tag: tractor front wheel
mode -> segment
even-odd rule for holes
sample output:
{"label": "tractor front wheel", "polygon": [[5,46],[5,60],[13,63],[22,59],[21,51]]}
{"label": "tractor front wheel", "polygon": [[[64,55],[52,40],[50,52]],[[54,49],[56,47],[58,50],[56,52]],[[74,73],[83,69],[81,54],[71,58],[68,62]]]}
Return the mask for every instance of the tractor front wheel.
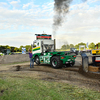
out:
{"label": "tractor front wheel", "polygon": [[35,62],[38,66],[40,63],[40,61],[38,56],[36,56],[35,58]]}

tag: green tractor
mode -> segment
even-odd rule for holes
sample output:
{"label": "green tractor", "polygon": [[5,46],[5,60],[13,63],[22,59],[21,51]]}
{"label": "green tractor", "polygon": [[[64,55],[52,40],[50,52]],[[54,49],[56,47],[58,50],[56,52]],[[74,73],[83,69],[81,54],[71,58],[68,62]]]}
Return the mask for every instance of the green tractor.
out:
{"label": "green tractor", "polygon": [[36,39],[37,40],[33,41],[32,49],[32,53],[35,60],[35,62],[37,65],[42,64],[49,64],[54,68],[60,68],[64,66],[72,66],[76,63],[75,62],[76,55],[69,52],[61,52],[55,51],[55,39],[53,40],[51,40],[51,35],[43,34],[36,34]]}

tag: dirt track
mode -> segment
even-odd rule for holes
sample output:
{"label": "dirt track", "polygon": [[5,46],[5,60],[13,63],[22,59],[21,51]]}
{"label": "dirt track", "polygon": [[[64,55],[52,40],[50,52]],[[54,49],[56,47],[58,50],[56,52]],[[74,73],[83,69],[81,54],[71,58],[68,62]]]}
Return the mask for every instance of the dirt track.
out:
{"label": "dirt track", "polygon": [[[29,67],[29,63],[18,64],[12,65],[3,65],[1,66],[0,64],[0,77],[8,77],[6,76],[15,77],[23,78],[26,77],[34,77],[34,78],[43,80],[48,81],[53,81],[62,82],[78,86],[84,88],[88,88],[98,91],[100,91],[100,77],[99,79],[95,79],[87,77],[79,73],[79,67],[81,63],[82,62],[76,61],[76,63],[74,67],[73,68],[67,67],[69,68],[55,69],[51,68],[51,66],[49,65],[41,65],[39,66],[35,65],[33,69],[30,69]],[[20,71],[16,71],[16,66],[19,65],[21,66]]]}

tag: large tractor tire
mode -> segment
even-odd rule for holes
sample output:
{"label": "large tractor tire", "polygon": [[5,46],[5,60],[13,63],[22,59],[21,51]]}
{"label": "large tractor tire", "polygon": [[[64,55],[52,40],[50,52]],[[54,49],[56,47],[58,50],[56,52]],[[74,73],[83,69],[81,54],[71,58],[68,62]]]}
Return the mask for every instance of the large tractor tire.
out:
{"label": "large tractor tire", "polygon": [[61,68],[62,67],[62,63],[59,56],[55,56],[51,58],[51,66],[56,69]]}
{"label": "large tractor tire", "polygon": [[38,56],[36,56],[35,58],[35,62],[38,66],[40,63],[40,61]]}

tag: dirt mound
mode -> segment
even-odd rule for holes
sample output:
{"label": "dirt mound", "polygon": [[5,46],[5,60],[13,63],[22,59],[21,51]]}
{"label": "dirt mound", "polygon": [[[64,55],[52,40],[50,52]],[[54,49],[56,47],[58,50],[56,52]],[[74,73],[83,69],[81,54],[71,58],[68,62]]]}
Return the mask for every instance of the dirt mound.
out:
{"label": "dirt mound", "polygon": [[[37,66],[38,65],[34,65],[34,68],[30,69],[30,68],[29,64],[19,64],[17,65],[13,65],[5,66],[4,69],[1,70],[1,73],[4,77],[4,75],[7,76],[5,75],[12,77],[24,78],[25,77],[34,77],[34,78],[43,80],[48,81],[54,81],[63,82],[74,85],[84,88],[84,87],[92,89],[99,91],[100,91],[100,88],[97,87],[100,87],[100,79],[99,75],[98,77],[92,73],[86,73],[82,70],[81,69],[82,67],[79,68],[79,66],[70,67],[59,69],[54,69],[49,65],[42,65],[44,64]],[[17,70],[21,70],[20,71],[16,71],[17,69],[15,68],[18,68],[16,67],[21,68]]]}
{"label": "dirt mound", "polygon": [[82,67],[81,65],[79,68],[79,71],[78,72],[86,77],[92,78],[95,79],[100,79],[100,73],[90,72],[85,72]]}

